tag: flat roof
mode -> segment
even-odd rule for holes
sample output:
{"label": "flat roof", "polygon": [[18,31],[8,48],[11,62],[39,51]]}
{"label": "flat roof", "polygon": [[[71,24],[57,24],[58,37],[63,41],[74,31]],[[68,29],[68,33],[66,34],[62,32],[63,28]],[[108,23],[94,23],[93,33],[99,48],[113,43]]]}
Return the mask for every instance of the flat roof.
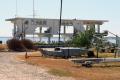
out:
{"label": "flat roof", "polygon": [[[62,21],[76,21],[74,20],[79,21],[84,23],[82,24],[92,24],[90,23],[95,24],[103,24],[104,22],[108,22],[108,20],[88,20],[76,19],[62,19]],[[21,19],[21,20],[24,19],[29,19],[42,20],[54,20],[52,21],[56,20],[54,21],[59,21],[59,19],[54,19],[42,18],[29,18],[17,17],[18,18],[14,18],[6,19],[6,21],[13,21]]]}

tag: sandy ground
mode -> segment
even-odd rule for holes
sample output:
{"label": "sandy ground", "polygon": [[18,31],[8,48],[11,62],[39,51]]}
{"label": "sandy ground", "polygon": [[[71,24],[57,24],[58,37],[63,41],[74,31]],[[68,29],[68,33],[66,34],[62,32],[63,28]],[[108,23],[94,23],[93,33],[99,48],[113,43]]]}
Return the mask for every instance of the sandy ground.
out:
{"label": "sandy ground", "polygon": [[[40,52],[31,52],[33,53],[28,56],[31,56],[27,60],[25,59],[23,55],[19,55],[18,58],[21,60],[26,60],[26,62],[27,63],[32,64],[30,65],[35,65],[41,67],[46,67],[50,69],[59,69],[63,70],[68,71],[73,74],[71,76],[75,78],[77,80],[120,80],[120,63],[111,63],[97,64],[92,66],[94,67],[90,68],[87,68],[83,67],[80,65],[72,63],[72,62],[65,59],[59,59],[59,58],[57,59],[45,57],[33,57],[33,56],[37,56],[40,55]],[[67,79],[63,79],[66,80],[70,80],[69,78]]]}
{"label": "sandy ground", "polygon": [[74,80],[73,78],[65,77],[54,76],[47,73],[46,69],[44,69],[40,67],[32,65],[25,63],[25,61],[20,61],[15,59],[16,53],[14,52],[15,53],[11,52],[0,52],[0,80]]}

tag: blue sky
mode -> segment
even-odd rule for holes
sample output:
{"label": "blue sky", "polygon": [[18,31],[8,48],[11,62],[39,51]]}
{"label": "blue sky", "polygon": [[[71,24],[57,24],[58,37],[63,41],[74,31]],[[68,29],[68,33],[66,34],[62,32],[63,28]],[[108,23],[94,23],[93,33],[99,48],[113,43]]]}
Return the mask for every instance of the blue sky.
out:
{"label": "blue sky", "polygon": [[[115,33],[116,34],[120,35],[120,4],[120,0],[63,0],[63,14],[62,18],[73,19],[90,19],[105,20],[109,20],[109,22],[104,24],[101,28],[103,29],[101,30],[108,30]],[[15,5],[16,7],[16,0],[1,0],[0,5],[0,11],[1,9],[0,16],[0,36],[11,36],[12,34],[12,30],[13,26],[10,22],[6,22],[5,19],[11,18],[15,16],[16,10]],[[35,10],[37,17],[44,18],[59,18],[59,14],[60,0],[35,0]],[[32,17],[32,0],[18,0],[18,16],[21,17]]]}

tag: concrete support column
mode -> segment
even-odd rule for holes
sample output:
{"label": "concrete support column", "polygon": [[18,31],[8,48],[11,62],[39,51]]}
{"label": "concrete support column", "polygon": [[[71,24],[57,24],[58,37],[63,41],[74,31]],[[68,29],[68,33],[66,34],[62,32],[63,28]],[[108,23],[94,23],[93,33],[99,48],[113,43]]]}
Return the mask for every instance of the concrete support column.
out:
{"label": "concrete support column", "polygon": [[47,34],[48,38],[48,44],[52,43],[51,42],[51,34],[49,33]]}
{"label": "concrete support column", "polygon": [[42,26],[40,27],[39,28],[40,33],[39,31],[39,38],[41,43],[42,37],[41,36],[42,30]]}
{"label": "concrete support column", "polygon": [[48,31],[48,44],[52,43],[51,42],[51,34],[52,36],[51,31],[51,26]]}
{"label": "concrete support column", "polygon": [[13,36],[15,38],[17,30],[16,21],[14,24]]}
{"label": "concrete support column", "polygon": [[65,38],[66,30],[66,26],[64,24],[64,41],[65,43]]}
{"label": "concrete support column", "polygon": [[25,39],[26,35],[26,28],[25,30],[26,25],[24,21],[22,24],[23,24],[22,31],[22,39]]}
{"label": "concrete support column", "polygon": [[95,24],[93,25],[94,31],[95,34]]}
{"label": "concrete support column", "polygon": [[100,25],[98,23],[97,29],[98,28],[97,30],[99,31],[96,32],[100,33]]}
{"label": "concrete support column", "polygon": [[26,34],[26,24],[24,22],[23,33],[23,37],[25,40]]}
{"label": "concrete support column", "polygon": [[89,25],[86,25],[86,32],[89,28]]}
{"label": "concrete support column", "polygon": [[24,35],[23,37],[24,33],[24,24],[22,20],[22,33],[20,33],[20,36],[21,40],[24,39]]}
{"label": "concrete support column", "polygon": [[90,26],[90,30],[91,28],[94,32],[95,34],[95,24],[91,24]]}

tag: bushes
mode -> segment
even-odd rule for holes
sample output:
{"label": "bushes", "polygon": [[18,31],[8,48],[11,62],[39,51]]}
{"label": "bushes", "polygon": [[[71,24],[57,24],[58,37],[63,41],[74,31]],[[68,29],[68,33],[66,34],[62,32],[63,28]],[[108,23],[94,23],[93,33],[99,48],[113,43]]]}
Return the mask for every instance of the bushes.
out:
{"label": "bushes", "polygon": [[11,39],[7,41],[7,45],[10,50],[17,51],[24,51],[24,47],[21,42],[20,40],[15,39]]}
{"label": "bushes", "polygon": [[28,49],[33,49],[34,44],[33,43],[32,41],[28,39],[23,39],[25,40],[21,40],[21,41],[25,48],[26,47]]}
{"label": "bushes", "polygon": [[7,41],[7,45],[10,50],[17,51],[25,51],[27,49],[33,49],[33,45],[32,41],[25,39],[25,40],[11,39]]}
{"label": "bushes", "polygon": [[[54,41],[50,43],[40,42],[35,42],[34,45],[52,45],[56,46],[60,43],[58,42],[54,42]],[[61,41],[60,44],[61,45],[65,45],[65,43]]]}
{"label": "bushes", "polygon": [[94,31],[95,30],[91,28],[91,29],[84,32],[81,32],[73,36],[75,37],[72,38],[72,42],[73,46],[78,47],[87,47],[87,48],[91,47],[91,43],[93,38]]}
{"label": "bushes", "polygon": [[44,42],[35,42],[34,45],[48,45]]}

